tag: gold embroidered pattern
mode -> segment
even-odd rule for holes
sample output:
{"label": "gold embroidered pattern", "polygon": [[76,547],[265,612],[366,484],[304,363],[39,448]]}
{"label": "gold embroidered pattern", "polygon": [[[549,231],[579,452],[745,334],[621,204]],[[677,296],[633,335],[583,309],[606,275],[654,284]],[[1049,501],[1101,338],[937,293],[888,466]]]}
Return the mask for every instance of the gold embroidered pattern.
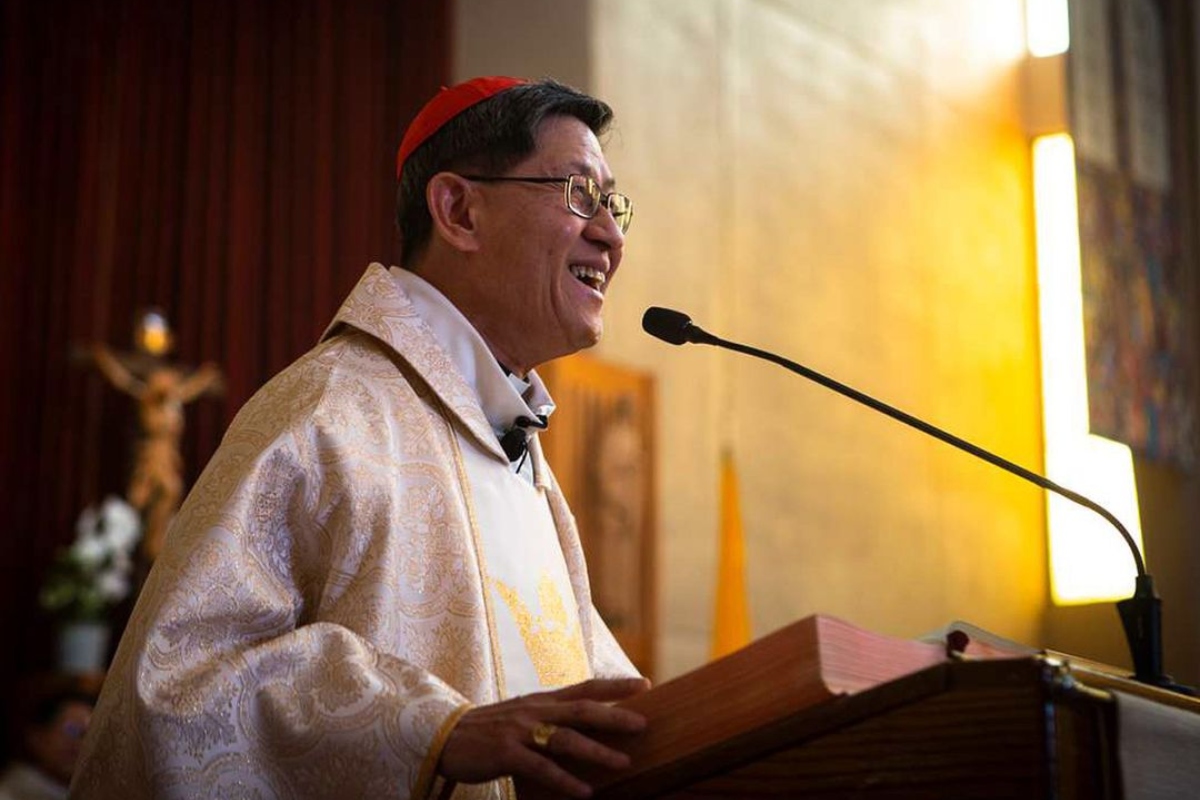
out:
{"label": "gold embroidered pattern", "polygon": [[538,582],[537,601],[542,613],[536,616],[521,598],[517,590],[497,579],[492,579],[491,583],[509,608],[518,627],[522,640],[538,674],[539,681],[544,688],[555,688],[580,682],[589,678],[589,667],[579,622],[575,615],[568,613],[567,606],[550,575],[544,572]]}
{"label": "gold embroidered pattern", "polygon": [[[448,438],[454,457],[455,468],[468,517],[468,528],[482,585],[485,587],[490,581],[483,553],[483,548],[466,468],[456,434],[447,420]],[[483,591],[483,606],[491,647],[491,659],[495,681],[495,689],[500,700],[507,699],[507,686],[493,609],[487,592]]]}

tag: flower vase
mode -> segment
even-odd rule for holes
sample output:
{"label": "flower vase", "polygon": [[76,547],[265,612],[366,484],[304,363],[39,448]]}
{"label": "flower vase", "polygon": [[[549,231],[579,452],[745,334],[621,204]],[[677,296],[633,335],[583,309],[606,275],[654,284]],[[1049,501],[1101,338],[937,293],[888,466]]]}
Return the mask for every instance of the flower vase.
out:
{"label": "flower vase", "polygon": [[111,631],[108,623],[97,621],[68,622],[60,629],[58,643],[58,667],[61,672],[69,674],[99,673],[107,669],[107,658]]}

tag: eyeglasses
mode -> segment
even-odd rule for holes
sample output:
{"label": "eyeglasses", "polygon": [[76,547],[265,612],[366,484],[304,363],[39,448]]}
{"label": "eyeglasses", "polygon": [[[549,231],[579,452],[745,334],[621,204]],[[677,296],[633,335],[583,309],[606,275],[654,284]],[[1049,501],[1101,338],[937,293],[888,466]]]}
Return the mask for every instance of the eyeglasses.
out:
{"label": "eyeglasses", "polygon": [[632,202],[626,195],[614,192],[604,193],[593,178],[580,174],[572,174],[564,178],[548,177],[502,177],[467,175],[460,176],[468,180],[480,182],[516,182],[540,184],[565,183],[564,200],[567,207],[573,214],[586,219],[590,219],[596,216],[602,206],[606,207],[613,217],[623,234],[628,231],[633,215]]}

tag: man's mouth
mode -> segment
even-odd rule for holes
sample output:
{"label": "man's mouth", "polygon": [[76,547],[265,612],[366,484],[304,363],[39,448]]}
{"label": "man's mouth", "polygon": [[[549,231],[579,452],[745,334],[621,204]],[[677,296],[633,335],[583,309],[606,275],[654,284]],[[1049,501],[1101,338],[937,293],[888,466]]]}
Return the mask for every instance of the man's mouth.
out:
{"label": "man's mouth", "polygon": [[607,280],[607,275],[604,270],[584,265],[571,265],[569,269],[572,275],[578,280],[598,292],[602,292]]}

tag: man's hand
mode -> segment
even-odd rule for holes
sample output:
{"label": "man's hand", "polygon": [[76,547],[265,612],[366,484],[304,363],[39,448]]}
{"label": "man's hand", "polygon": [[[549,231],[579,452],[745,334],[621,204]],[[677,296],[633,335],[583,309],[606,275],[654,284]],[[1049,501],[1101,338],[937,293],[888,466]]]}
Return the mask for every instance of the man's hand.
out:
{"label": "man's hand", "polygon": [[[463,715],[451,732],[440,756],[439,771],[446,779],[467,783],[476,783],[511,775],[539,784],[556,793],[585,799],[591,795],[591,787],[560,767],[551,757],[564,756],[616,770],[628,768],[629,757],[588,737],[584,732],[635,733],[644,729],[646,722],[641,715],[608,704],[649,689],[649,681],[642,678],[627,679],[595,679],[554,691],[527,695],[496,704],[474,708]],[[552,730],[544,746],[535,741],[535,728],[540,737]]]}

